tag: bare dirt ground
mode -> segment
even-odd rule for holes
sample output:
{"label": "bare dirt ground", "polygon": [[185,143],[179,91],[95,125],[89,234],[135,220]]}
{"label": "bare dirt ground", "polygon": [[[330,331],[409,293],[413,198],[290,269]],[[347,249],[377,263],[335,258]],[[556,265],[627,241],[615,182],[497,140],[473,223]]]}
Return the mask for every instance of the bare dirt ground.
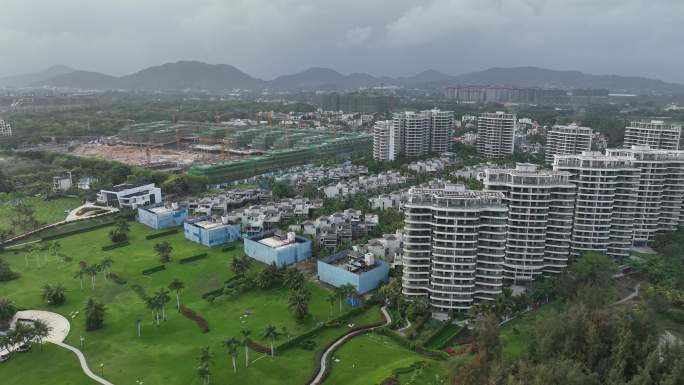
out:
{"label": "bare dirt ground", "polygon": [[[76,147],[72,152],[73,155],[98,158],[119,161],[127,164],[136,165],[143,165],[148,163],[147,155],[147,151],[145,147],[141,147],[118,145],[84,144]],[[162,162],[173,162],[187,164],[198,162],[214,162],[222,159],[221,154],[214,154],[190,151],[170,149],[150,148],[149,162],[153,163]]]}

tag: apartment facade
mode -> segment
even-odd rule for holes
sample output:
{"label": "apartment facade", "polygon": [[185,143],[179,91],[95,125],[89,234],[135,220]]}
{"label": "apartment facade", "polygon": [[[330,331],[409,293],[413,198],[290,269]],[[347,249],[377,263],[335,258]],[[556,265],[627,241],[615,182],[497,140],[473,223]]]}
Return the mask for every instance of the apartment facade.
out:
{"label": "apartment facade", "polygon": [[616,258],[628,257],[632,244],[635,216],[637,208],[637,195],[639,186],[640,170],[633,164],[633,157],[624,155],[605,155],[599,152],[588,151],[575,155],[560,155],[555,157],[553,168],[557,171],[563,171],[571,173],[570,180],[577,188],[574,213],[574,222],[571,237],[571,254],[578,255],[590,251],[600,252]]}
{"label": "apartment facade", "polygon": [[0,137],[9,137],[13,134],[11,125],[7,122],[1,119],[0,120]]}
{"label": "apartment facade", "polygon": [[[406,112],[394,113],[391,123],[391,130],[384,121],[374,127],[374,158],[378,160],[385,160],[390,157],[391,148],[395,155],[402,154],[407,158],[416,158],[432,153],[443,153],[448,151],[450,131],[454,124],[453,111],[442,111],[438,109],[434,109],[417,112]],[[394,149],[389,145],[393,139],[395,144]],[[377,142],[375,138],[376,129],[378,134]]]}
{"label": "apartment facade", "polygon": [[630,148],[633,146],[648,146],[652,149],[674,150],[678,150],[680,142],[682,126],[665,122],[661,120],[653,120],[649,121],[632,121],[625,129],[624,148]]}
{"label": "apartment facade", "polygon": [[435,314],[446,314],[453,310],[465,311],[478,301],[494,299],[501,291],[503,283],[503,266],[505,255],[507,216],[508,211],[503,201],[504,195],[499,192],[468,191],[461,185],[443,185],[432,188],[412,188],[409,192],[409,200],[405,209],[405,232],[403,258],[402,293],[410,298],[428,297]]}
{"label": "apartment facade", "polygon": [[494,113],[481,113],[478,117],[477,126],[478,130],[477,135],[477,149],[479,155],[488,159],[504,158],[514,153],[514,141],[516,125],[516,115],[503,112],[496,112]]}
{"label": "apartment facade", "polygon": [[633,146],[629,149],[612,149],[606,150],[606,156],[627,156],[632,158],[632,165],[639,170],[638,189],[637,189],[632,242],[633,246],[644,246],[649,242],[654,240],[657,232],[664,231],[673,231],[684,222],[684,211],[682,207],[684,198],[684,151],[651,149],[647,146]]}
{"label": "apartment facade", "polygon": [[503,202],[508,208],[506,250],[503,267],[505,281],[515,283],[531,281],[545,274],[558,274],[567,266],[570,255],[570,245],[576,189],[570,182],[570,173],[561,171],[538,170],[536,165],[518,163],[515,169],[486,169],[482,176],[486,191],[500,192],[504,195]]}
{"label": "apartment facade", "polygon": [[545,160],[547,164],[552,164],[554,159],[554,155],[573,155],[582,153],[584,151],[590,151],[592,143],[593,131],[590,127],[583,127],[575,124],[569,125],[554,125],[547,133],[546,139]]}
{"label": "apartment facade", "polygon": [[400,147],[400,141],[399,130],[396,129],[392,121],[386,120],[376,122],[373,129],[373,159],[380,161],[394,161],[399,153]]}

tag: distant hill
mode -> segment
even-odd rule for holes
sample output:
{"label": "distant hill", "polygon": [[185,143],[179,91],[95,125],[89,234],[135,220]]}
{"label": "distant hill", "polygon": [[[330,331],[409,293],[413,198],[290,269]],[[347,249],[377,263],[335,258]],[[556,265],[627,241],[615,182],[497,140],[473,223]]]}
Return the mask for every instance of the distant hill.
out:
{"label": "distant hill", "polygon": [[653,92],[684,93],[684,85],[664,82],[664,81],[641,77],[610,75],[597,75],[587,74],[577,71],[566,71],[552,70],[535,67],[515,67],[513,68],[493,68],[482,71],[468,73],[457,76],[451,79],[453,84],[491,85],[571,89],[608,89],[614,92],[648,93]]}
{"label": "distant hill", "polygon": [[0,87],[18,88],[31,86],[33,83],[45,81],[51,78],[76,71],[75,69],[62,65],[54,65],[42,71],[17,75],[13,76],[3,77],[0,78]]}
{"label": "distant hill", "polygon": [[318,89],[340,90],[389,85],[438,89],[450,85],[489,85],[573,89],[585,88],[608,89],[614,92],[647,93],[669,93],[684,94],[684,85],[641,77],[587,74],[576,71],[562,71],[531,67],[495,68],[453,76],[434,70],[427,70],[410,77],[378,77],[363,73],[342,74],[332,69],[315,67],[294,74],[282,75],[268,82],[251,76],[233,66],[222,64],[211,64],[195,61],[180,61],[147,68],[133,74],[117,78],[108,75],[65,68],[49,77],[47,73],[21,75],[13,78],[29,79],[33,75],[42,77],[27,84],[35,86],[46,86],[85,89],[120,89],[154,91],[203,91],[218,92],[235,89],[312,90]]}
{"label": "distant hill", "polygon": [[93,90],[105,90],[118,88],[118,78],[96,72],[82,71],[74,71],[72,72],[56,76],[44,81],[40,81],[32,83],[33,86],[45,86],[61,88],[75,88]]}
{"label": "distant hill", "polygon": [[214,65],[196,61],[180,61],[176,63],[170,63],[148,68],[128,76],[121,77],[118,82],[120,88],[126,89],[149,90],[200,90],[219,91],[235,89],[253,89],[263,87],[264,81],[250,76],[231,65],[219,64]]}

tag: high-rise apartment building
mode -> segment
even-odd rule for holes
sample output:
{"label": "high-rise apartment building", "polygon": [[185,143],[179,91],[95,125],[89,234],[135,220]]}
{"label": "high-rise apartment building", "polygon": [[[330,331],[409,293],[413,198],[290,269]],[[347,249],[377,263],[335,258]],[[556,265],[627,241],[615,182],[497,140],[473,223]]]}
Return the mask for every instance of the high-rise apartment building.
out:
{"label": "high-rise apartment building", "polygon": [[[406,158],[414,158],[424,156],[430,153],[440,153],[447,152],[449,148],[449,137],[450,131],[453,125],[453,112],[449,111],[441,111],[437,109],[418,112],[408,112],[394,113],[392,122],[394,134],[399,141],[396,147],[396,154],[402,153]],[[378,145],[381,146],[383,142],[379,140]],[[377,149],[378,154],[383,150]],[[375,147],[374,154],[376,153]]]}
{"label": "high-rise apartment building", "polygon": [[435,108],[421,113],[429,115],[431,120],[430,124],[431,128],[430,133],[430,152],[439,154],[449,151],[449,145],[450,131],[454,124],[454,115],[452,111],[441,111]]}
{"label": "high-rise apartment building", "polygon": [[601,252],[613,257],[628,257],[632,243],[640,170],[633,163],[633,157],[625,155],[605,155],[599,152],[585,152],[575,155],[559,155],[555,157],[554,170],[570,172],[570,182],[576,185],[577,191],[576,196],[571,239],[571,251],[575,256],[589,251]]}
{"label": "high-rise apartment building", "polygon": [[575,124],[569,125],[555,125],[547,132],[546,139],[545,159],[547,164],[552,164],[554,159],[554,155],[573,155],[582,153],[582,152],[591,150],[592,139],[593,133],[591,127],[582,127]]}
{"label": "high-rise apartment building", "polygon": [[395,129],[392,121],[386,120],[376,122],[373,129],[373,159],[380,161],[391,161],[395,160],[400,149],[400,139],[399,130]]}
{"label": "high-rise apartment building", "polygon": [[654,240],[657,232],[662,231],[672,231],[684,223],[684,212],[683,208],[684,200],[684,151],[651,149],[646,146],[633,146],[629,149],[606,149],[606,156],[627,156],[632,158],[632,165],[639,170],[638,188],[636,192],[636,203],[634,213],[634,224],[632,240],[632,246],[644,246],[649,242]]}
{"label": "high-rise apartment building", "polygon": [[477,143],[477,150],[479,155],[485,158],[493,159],[506,157],[514,153],[514,140],[516,125],[516,115],[503,112],[497,112],[493,113],[482,113],[478,116],[477,125],[478,130]]}
{"label": "high-rise apartment building", "polygon": [[682,126],[664,122],[661,120],[651,120],[650,122],[642,121],[632,121],[625,129],[624,148],[630,148],[635,145],[641,146],[646,145],[653,149],[678,150],[680,141]]}
{"label": "high-rise apartment building", "polygon": [[431,188],[412,188],[409,192],[409,200],[405,207],[405,234],[403,260],[402,293],[410,298],[427,297],[435,313],[446,314],[453,310],[465,311],[479,301],[492,299],[501,292],[503,281],[503,265],[505,252],[507,217],[507,210],[502,193],[496,192],[468,191],[461,185],[444,185]]}
{"label": "high-rise apartment building", "polygon": [[567,266],[570,255],[570,244],[576,188],[570,181],[570,173],[561,171],[539,170],[535,164],[518,164],[515,169],[488,169],[482,174],[486,191],[494,191],[503,193],[504,201],[508,208],[506,250],[504,264],[504,280],[516,283],[534,280],[543,274],[558,274]]}
{"label": "high-rise apartment building", "polygon": [[1,119],[0,120],[0,137],[7,137],[12,136],[12,129],[9,123]]}
{"label": "high-rise apartment building", "polygon": [[400,132],[401,144],[400,152],[407,158],[420,157],[429,154],[430,138],[430,127],[431,119],[425,114],[418,112],[402,112],[393,114],[393,122],[394,128]]}

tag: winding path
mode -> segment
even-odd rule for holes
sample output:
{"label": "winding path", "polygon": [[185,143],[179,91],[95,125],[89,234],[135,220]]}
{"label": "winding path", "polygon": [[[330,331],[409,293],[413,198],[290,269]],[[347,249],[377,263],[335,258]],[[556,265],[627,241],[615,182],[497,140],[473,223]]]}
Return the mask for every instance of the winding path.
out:
{"label": "winding path", "polygon": [[112,383],[98,376],[91,371],[83,354],[80,350],[63,342],[70,330],[70,326],[69,322],[64,316],[52,312],[36,310],[19,311],[13,318],[12,325],[16,324],[19,319],[42,320],[50,327],[50,333],[44,342],[49,342],[61,347],[69,350],[75,353],[78,358],[81,368],[85,375],[100,384],[105,385],[113,385]]}
{"label": "winding path", "polygon": [[356,336],[378,328],[386,327],[391,324],[392,320],[390,315],[387,311],[386,306],[384,306],[380,309],[386,320],[385,324],[378,326],[373,326],[349,332],[341,337],[325,350],[321,358],[319,371],[315,377],[308,385],[320,385],[323,379],[325,372],[326,374],[328,357],[337,349],[352,338]]}
{"label": "winding path", "polygon": [[629,301],[635,298],[639,295],[641,282],[638,282],[635,286],[633,292],[628,295],[625,297],[619,300],[614,303],[616,305],[624,303]]}

